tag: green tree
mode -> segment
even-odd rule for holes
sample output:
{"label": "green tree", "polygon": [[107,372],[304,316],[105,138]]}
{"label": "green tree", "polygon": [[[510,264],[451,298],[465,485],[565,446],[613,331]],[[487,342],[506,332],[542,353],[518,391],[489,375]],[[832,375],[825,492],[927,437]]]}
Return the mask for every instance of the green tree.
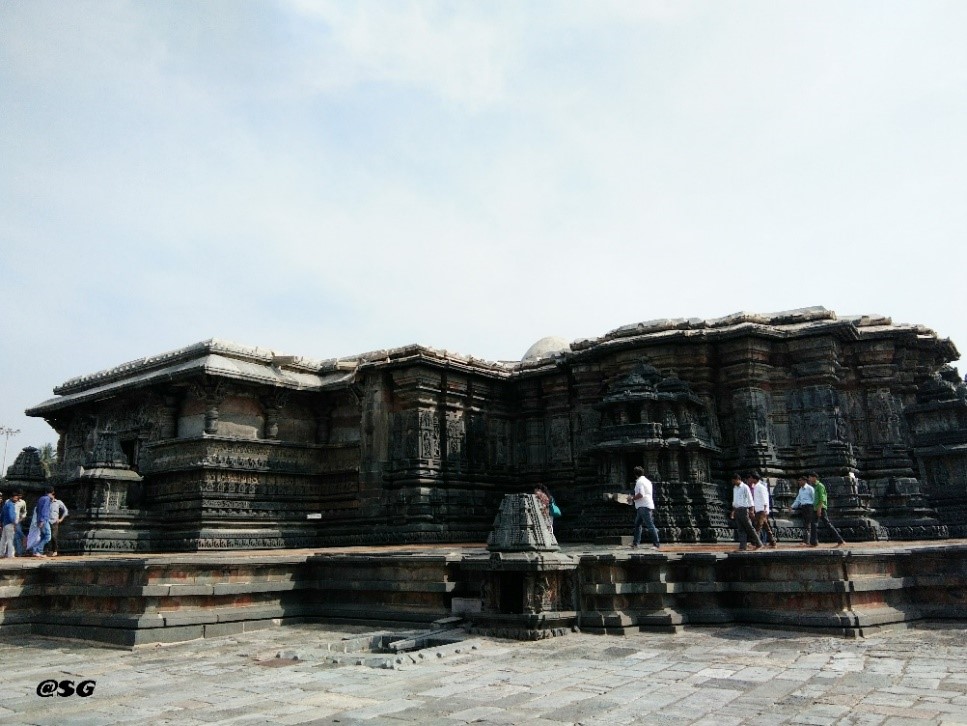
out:
{"label": "green tree", "polygon": [[39,450],[39,454],[40,462],[48,477],[52,475],[56,469],[57,465],[57,456],[56,447],[50,443],[45,443]]}

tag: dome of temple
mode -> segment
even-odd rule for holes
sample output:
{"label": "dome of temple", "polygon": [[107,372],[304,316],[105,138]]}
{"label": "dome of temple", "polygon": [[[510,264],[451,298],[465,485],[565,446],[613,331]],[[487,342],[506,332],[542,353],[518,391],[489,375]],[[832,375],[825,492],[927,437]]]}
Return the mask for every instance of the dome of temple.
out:
{"label": "dome of temple", "polygon": [[571,351],[570,343],[566,339],[556,336],[547,336],[534,343],[526,352],[522,358],[522,362],[533,361],[553,356],[553,355]]}

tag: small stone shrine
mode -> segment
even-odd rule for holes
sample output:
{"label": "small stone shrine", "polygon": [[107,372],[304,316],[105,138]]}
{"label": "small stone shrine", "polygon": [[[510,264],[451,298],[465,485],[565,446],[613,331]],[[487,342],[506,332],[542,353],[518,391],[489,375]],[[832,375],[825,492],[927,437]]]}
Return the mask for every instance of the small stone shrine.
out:
{"label": "small stone shrine", "polygon": [[816,470],[828,487],[834,521],[848,540],[940,539],[967,534],[967,386],[950,364],[959,355],[953,343],[921,325],[897,324],[883,316],[842,317],[820,307],[772,314],[739,313],[722,318],[663,320],[628,325],[588,340],[541,339],[517,362],[490,362],[415,345],[339,359],[315,360],[213,340],[70,380],[27,414],[45,418],[58,433],[58,469],[50,478],[72,512],[60,533],[63,552],[216,550],[386,543],[484,542],[503,498],[545,483],[564,511],[555,528],[561,542],[607,542],[630,534],[632,513],[606,496],[632,487],[632,469],[640,464],[655,484],[656,520],[663,542],[731,541],[727,518],[730,472],[756,469],[772,486],[779,530],[797,528],[788,511],[799,475]]}
{"label": "small stone shrine", "polygon": [[23,491],[23,499],[27,504],[28,519],[24,524],[25,533],[29,524],[29,517],[38,498],[45,493],[46,488],[49,484],[49,476],[42,463],[39,450],[33,446],[28,446],[18,453],[12,465],[8,467],[4,484],[3,494],[5,498],[9,497],[12,493],[18,490]]}
{"label": "small stone shrine", "polygon": [[467,557],[461,563],[461,569],[474,576],[469,585],[479,593],[481,604],[480,612],[469,615],[473,632],[501,637],[534,640],[562,634],[575,627],[578,619],[576,582],[578,558],[561,554],[548,517],[533,494],[511,494],[503,498],[486,547],[492,554],[488,557]]}
{"label": "small stone shrine", "polygon": [[543,512],[535,496],[526,494],[505,495],[502,501],[494,523],[494,527],[487,540],[487,549],[494,552],[554,552],[560,549],[547,517]]}
{"label": "small stone shrine", "polygon": [[73,477],[71,492],[76,509],[72,514],[72,529],[82,537],[83,547],[89,550],[99,549],[129,551],[135,548],[139,537],[149,531],[152,523],[140,509],[143,477],[131,469],[115,432],[107,431],[98,437],[93,450],[86,460],[86,466],[78,470]]}

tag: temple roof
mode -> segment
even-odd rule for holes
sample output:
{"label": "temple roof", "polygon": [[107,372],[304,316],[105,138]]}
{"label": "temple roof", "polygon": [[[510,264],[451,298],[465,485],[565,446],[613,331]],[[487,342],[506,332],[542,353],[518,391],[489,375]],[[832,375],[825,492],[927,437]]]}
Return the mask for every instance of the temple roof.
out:
{"label": "temple roof", "polygon": [[820,306],[770,313],[739,312],[722,317],[709,319],[689,318],[652,320],[623,326],[613,330],[599,338],[576,341],[572,346],[575,350],[584,349],[606,341],[642,336],[657,336],[677,331],[693,331],[716,335],[755,328],[782,337],[797,335],[838,327],[855,331],[857,336],[880,332],[907,330],[918,334],[936,338],[936,332],[922,325],[895,324],[890,317],[879,315],[838,316],[832,311]]}
{"label": "temple roof", "polygon": [[[575,340],[562,353],[569,358],[621,346],[645,344],[681,337],[703,338],[709,340],[721,340],[738,335],[752,334],[777,339],[833,334],[847,340],[895,336],[901,333],[936,342],[943,347],[943,355],[949,360],[956,360],[960,356],[950,339],[942,339],[931,329],[923,325],[894,323],[890,317],[875,314],[851,316],[841,316],[821,306],[769,313],[738,312],[724,317],[708,319],[696,318],[658,319],[621,326],[600,337]],[[517,366],[522,369],[540,368],[549,364],[547,358],[529,358],[525,356]]]}
{"label": "temple roof", "polygon": [[226,341],[212,339],[160,355],[138,359],[110,369],[71,379],[55,389],[57,396],[27,410],[26,415],[43,416],[78,403],[108,397],[122,391],[195,378],[200,374],[289,389],[315,391],[346,385],[353,379],[356,361],[336,360],[318,361],[295,356],[283,356],[266,349],[246,347]]}
{"label": "temple roof", "polygon": [[195,378],[202,374],[293,390],[317,391],[348,386],[360,368],[407,361],[414,358],[462,367],[503,377],[518,371],[541,369],[560,357],[570,358],[617,346],[635,345],[681,336],[721,339],[750,333],[778,339],[832,333],[850,340],[905,334],[936,342],[948,361],[960,357],[954,344],[923,325],[893,323],[891,318],[879,315],[842,316],[822,307],[812,307],[773,313],[740,312],[714,319],[689,318],[652,320],[618,327],[601,337],[568,342],[563,338],[551,336],[542,338],[529,348],[520,362],[494,362],[415,344],[392,349],[378,350],[349,357],[320,360],[280,354],[272,350],[213,339],[155,356],[138,359],[110,369],[71,379],[53,390],[57,396],[25,411],[30,416],[43,416],[84,401],[108,397],[120,391]]}

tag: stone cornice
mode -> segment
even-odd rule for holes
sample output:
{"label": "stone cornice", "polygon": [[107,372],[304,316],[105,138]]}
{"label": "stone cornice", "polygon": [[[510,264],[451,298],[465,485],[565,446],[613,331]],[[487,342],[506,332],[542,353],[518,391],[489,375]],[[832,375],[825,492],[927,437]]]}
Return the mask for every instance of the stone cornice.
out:
{"label": "stone cornice", "polygon": [[74,379],[55,389],[57,396],[27,410],[26,415],[46,416],[81,403],[112,397],[123,391],[188,382],[204,376],[291,390],[316,391],[349,385],[354,377],[356,365],[339,360],[319,361],[289,356],[280,356],[264,349],[246,347],[224,341],[211,340],[168,353],[131,362],[108,370]]}
{"label": "stone cornice", "polygon": [[438,368],[445,368],[469,374],[484,375],[504,379],[509,378],[513,369],[508,365],[420,345],[411,345],[398,348],[368,353],[358,357],[360,372],[381,368],[394,367],[417,364]]}
{"label": "stone cornice", "polygon": [[164,368],[212,354],[226,358],[269,365],[280,365],[276,362],[279,358],[285,361],[279,366],[306,373],[322,373],[337,370],[337,359],[315,360],[298,356],[283,356],[269,349],[245,346],[229,341],[214,338],[161,354],[137,359],[112,368],[70,379],[54,389],[54,394],[61,395],[73,393],[145,373]]}
{"label": "stone cornice", "polygon": [[186,379],[201,374],[296,390],[320,390],[350,383],[356,372],[415,364],[504,380],[517,376],[528,377],[552,371],[558,364],[593,359],[605,353],[674,340],[714,343],[749,337],[778,341],[830,336],[844,343],[895,337],[935,347],[938,359],[954,360],[960,357],[954,344],[921,324],[894,324],[889,317],[874,315],[840,317],[821,306],[765,314],[742,312],[709,320],[697,318],[656,320],[621,326],[598,338],[578,340],[571,344],[571,350],[524,362],[494,362],[416,344],[340,358],[320,360],[279,354],[272,350],[213,339],[162,354],[135,360],[100,372],[73,378],[53,390],[59,396],[26,411],[28,415],[45,416],[81,401],[109,397],[121,389],[161,384]]}
{"label": "stone cornice", "polygon": [[[759,314],[742,312],[720,318],[705,320],[695,318],[689,319],[656,320],[620,327],[599,338],[578,340],[571,344],[574,352],[561,354],[566,360],[650,343],[686,339],[709,342],[717,342],[746,337],[759,337],[778,341],[809,338],[827,335],[844,342],[861,341],[865,339],[893,338],[900,336],[916,338],[940,347],[943,355],[954,361],[959,355],[955,346],[949,339],[940,339],[932,329],[918,324],[895,324],[889,317],[874,315],[840,317],[821,306],[777,313]],[[548,364],[545,360],[537,362],[540,366]],[[531,367],[523,363],[522,368]]]}

